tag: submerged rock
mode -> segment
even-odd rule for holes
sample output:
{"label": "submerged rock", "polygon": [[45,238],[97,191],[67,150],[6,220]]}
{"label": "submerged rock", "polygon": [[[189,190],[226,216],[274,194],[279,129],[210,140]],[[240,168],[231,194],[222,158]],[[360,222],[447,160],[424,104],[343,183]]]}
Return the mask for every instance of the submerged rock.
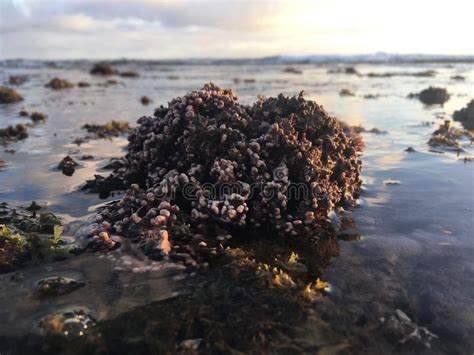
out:
{"label": "submerged rock", "polygon": [[80,282],[68,277],[60,276],[55,277],[51,277],[40,280],[36,285],[36,292],[39,297],[51,297],[58,296],[70,293],[84,286],[85,284],[84,282]]}
{"label": "submerged rock", "polygon": [[67,337],[73,337],[71,338],[82,336],[91,330],[94,326],[96,322],[89,314],[89,311],[85,309],[72,309],[50,315],[41,319],[39,325],[46,335],[61,335]]}
{"label": "submerged rock", "polygon": [[44,86],[54,90],[58,90],[71,88],[75,86],[74,85],[68,81],[64,79],[59,78],[55,77],[57,78],[50,79],[52,80],[47,84]]}
{"label": "submerged rock", "polygon": [[8,87],[0,86],[0,104],[6,104],[18,102],[23,100],[23,98],[18,92],[13,89]]}
{"label": "submerged rock", "polygon": [[412,98],[417,98],[423,103],[428,105],[439,104],[443,104],[450,99],[450,95],[445,88],[434,87],[430,87],[423,90],[417,94],[410,94],[409,97]]}
{"label": "submerged rock", "polygon": [[234,234],[257,237],[259,233],[270,233],[282,236],[297,236],[302,238],[316,235],[321,222],[326,221],[328,213],[335,208],[352,206],[359,193],[361,162],[357,154],[361,147],[359,137],[345,132],[342,124],[314,102],[305,100],[302,95],[293,97],[261,98],[252,106],[241,105],[232,91],[222,89],[211,83],[205,85],[202,89],[174,99],[167,106],[157,108],[153,117],[143,117],[138,120],[138,126],[130,136],[124,176],[129,188],[121,201],[101,212],[104,219],[111,222],[110,230],[139,239],[144,250],[151,256],[158,257],[168,254],[167,241],[171,244],[169,257],[191,266],[218,253]]}
{"label": "submerged rock", "polygon": [[90,70],[90,74],[95,75],[117,75],[118,73],[118,71],[110,65],[106,63],[98,63]]}
{"label": "submerged rock", "polygon": [[459,110],[456,110],[453,114],[453,119],[456,121],[460,121],[464,128],[465,128],[469,130],[474,130],[474,99],[472,99],[465,107]]}

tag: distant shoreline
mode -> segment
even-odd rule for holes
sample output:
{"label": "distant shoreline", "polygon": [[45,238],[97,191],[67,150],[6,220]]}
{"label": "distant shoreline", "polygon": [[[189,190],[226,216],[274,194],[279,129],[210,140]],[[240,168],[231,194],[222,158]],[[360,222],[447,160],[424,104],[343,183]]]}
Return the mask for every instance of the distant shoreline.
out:
{"label": "distant shoreline", "polygon": [[77,64],[103,61],[115,65],[135,63],[157,65],[246,65],[250,64],[257,65],[268,65],[313,64],[356,64],[360,63],[375,64],[411,64],[434,63],[474,63],[474,55],[442,55],[408,54],[404,55],[396,54],[376,53],[378,54],[354,55],[319,55],[297,56],[276,56],[256,58],[200,58],[178,59],[158,59],[154,60],[146,59],[60,59],[56,60],[38,59],[24,59],[20,58],[12,59],[0,59],[0,66],[9,66],[13,64],[36,65],[46,65],[54,63]]}

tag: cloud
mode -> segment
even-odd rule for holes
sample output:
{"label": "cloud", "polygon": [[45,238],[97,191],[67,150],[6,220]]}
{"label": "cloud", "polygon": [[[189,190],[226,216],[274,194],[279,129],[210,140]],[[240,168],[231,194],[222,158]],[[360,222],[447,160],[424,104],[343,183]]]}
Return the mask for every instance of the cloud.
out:
{"label": "cloud", "polygon": [[415,2],[407,0],[363,0],[355,1],[333,0],[274,0],[188,0],[166,1],[134,0],[67,0],[59,1],[23,0],[0,0],[0,58],[24,57],[29,58],[115,58],[119,57],[142,58],[209,57],[254,57],[280,54],[363,53],[378,51],[401,52],[417,52],[449,54],[474,54],[474,45],[467,41],[474,5],[473,0],[451,0],[449,5],[430,0],[419,0]]}

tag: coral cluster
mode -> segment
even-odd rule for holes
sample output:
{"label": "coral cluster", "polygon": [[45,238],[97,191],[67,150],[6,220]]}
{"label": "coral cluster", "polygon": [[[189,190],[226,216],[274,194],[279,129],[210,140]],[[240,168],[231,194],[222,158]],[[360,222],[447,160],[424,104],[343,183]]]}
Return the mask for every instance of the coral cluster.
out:
{"label": "coral cluster", "polygon": [[465,107],[459,110],[456,110],[453,114],[453,118],[455,121],[459,121],[464,127],[465,128],[469,130],[474,130],[474,99],[472,99]]}
{"label": "coral cluster", "polygon": [[357,154],[361,147],[360,137],[347,133],[339,121],[314,102],[305,100],[301,94],[294,97],[260,98],[252,107],[241,105],[232,91],[222,89],[211,83],[198,90],[172,100],[167,107],[160,106],[152,117],[142,117],[129,139],[125,176],[129,188],[119,204],[102,211],[103,224],[93,232],[97,241],[99,232],[112,231],[139,238],[146,253],[157,257],[168,254],[187,265],[194,265],[202,259],[217,253],[232,236],[265,233],[283,236],[314,237],[321,222],[326,221],[329,211],[337,207],[353,207],[361,183],[360,178],[361,163]]}

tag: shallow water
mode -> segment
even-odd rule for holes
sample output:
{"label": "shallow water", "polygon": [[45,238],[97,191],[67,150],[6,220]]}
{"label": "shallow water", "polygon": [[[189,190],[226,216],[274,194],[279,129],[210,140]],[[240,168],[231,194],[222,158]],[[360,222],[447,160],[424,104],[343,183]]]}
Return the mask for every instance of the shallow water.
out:
{"label": "shallow water", "polygon": [[[388,133],[383,135],[363,134],[366,145],[363,156],[363,192],[353,216],[362,240],[337,242],[339,256],[333,257],[320,277],[330,284],[330,291],[307,307],[305,322],[288,317],[288,326],[295,336],[289,341],[297,352],[352,353],[411,352],[472,354],[474,350],[474,257],[473,225],[474,191],[474,163],[464,163],[454,152],[432,153],[426,143],[436,126],[474,97],[474,64],[358,64],[358,72],[417,72],[431,69],[437,71],[436,77],[393,76],[385,79],[343,74],[328,74],[336,65],[297,64],[303,75],[283,73],[283,65],[154,65],[150,63],[131,63],[120,66],[120,70],[133,69],[140,73],[140,78],[118,78],[118,85],[98,86],[106,80],[88,75],[90,63],[14,66],[3,63],[0,67],[0,78],[6,82],[9,75],[26,74],[30,79],[17,89],[26,99],[18,104],[0,106],[0,126],[29,121],[18,116],[20,109],[44,112],[48,117],[46,122],[31,128],[29,139],[7,146],[15,152],[0,151],[0,159],[7,163],[0,173],[0,202],[5,201],[12,205],[25,205],[34,200],[60,216],[67,227],[65,236],[78,236],[98,205],[106,202],[93,194],[77,191],[78,186],[95,173],[109,174],[100,168],[107,158],[122,156],[127,139],[93,140],[78,146],[72,142],[74,138],[84,136],[81,126],[86,123],[104,123],[112,119],[126,120],[133,124],[139,116],[152,114],[154,107],[212,81],[223,87],[232,87],[244,103],[252,103],[258,95],[297,94],[304,89],[306,98],[315,100],[331,113],[350,124],[360,124],[367,128],[376,127]],[[17,273],[0,275],[0,353],[15,352],[15,340],[29,333],[40,333],[37,322],[47,315],[71,307],[88,309],[97,321],[107,321],[123,315],[133,322],[133,313],[139,320],[144,309],[156,323],[156,310],[163,306],[159,301],[168,299],[167,309],[176,313],[185,308],[177,295],[190,289],[180,281],[183,273],[169,264],[151,263],[129,246],[105,256],[86,254],[61,262],[22,269]],[[69,276],[86,282],[86,286],[55,300],[41,300],[34,297],[34,283],[48,276]],[[453,96],[444,106],[426,107],[418,101],[405,98],[409,93],[421,90],[431,85],[446,87]],[[75,158],[90,153],[96,159],[80,162],[83,166],[68,178],[54,167],[67,154]],[[43,86],[56,75],[74,82],[85,81],[92,83],[91,87],[53,91]],[[273,344],[258,349],[274,352],[287,352],[283,335],[273,335]],[[226,283],[229,293],[242,287],[242,280],[236,278]],[[268,299],[263,297],[247,307],[258,312]],[[338,92],[344,88],[355,91],[354,97],[341,97]],[[148,95],[154,102],[146,107],[139,102],[142,95]],[[222,280],[212,272],[207,278],[218,285]],[[192,338],[195,334],[191,331],[176,337],[182,340]],[[452,75],[465,75],[466,81],[452,81]],[[242,312],[243,321],[253,322],[248,312]],[[150,335],[138,332],[147,346]],[[379,94],[378,99],[364,99],[366,94]],[[243,344],[234,344],[233,349],[245,351]],[[410,145],[418,152],[408,153],[403,150]],[[472,145],[461,156],[474,154]],[[113,341],[113,336],[104,331],[104,339]],[[403,322],[410,322],[409,331],[403,330]],[[385,184],[386,180],[398,180],[400,184]],[[242,79],[255,79],[255,83],[245,83]],[[211,296],[203,302],[217,302]],[[241,83],[234,83],[233,78],[242,78]],[[263,312],[258,316],[273,318]],[[217,307],[212,312],[225,312]],[[427,120],[435,125],[423,125]]]}

